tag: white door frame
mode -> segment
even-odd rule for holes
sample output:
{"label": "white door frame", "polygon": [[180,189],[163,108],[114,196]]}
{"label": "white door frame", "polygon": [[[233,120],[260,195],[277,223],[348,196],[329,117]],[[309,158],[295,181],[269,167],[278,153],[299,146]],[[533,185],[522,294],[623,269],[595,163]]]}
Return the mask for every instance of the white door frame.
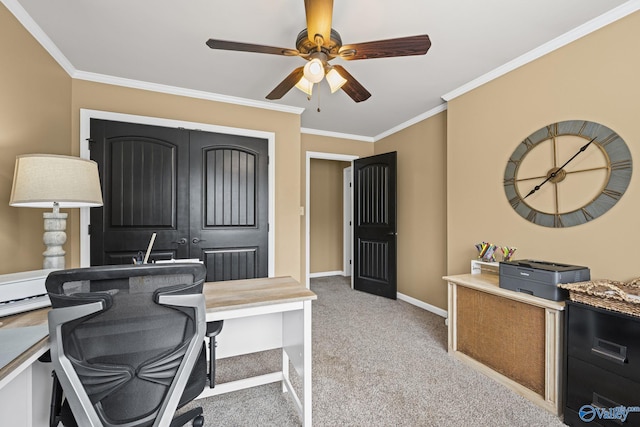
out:
{"label": "white door frame", "polygon": [[351,162],[360,156],[320,152],[306,151],[306,157],[305,170],[306,174],[305,181],[306,188],[305,213],[305,240],[306,244],[305,253],[305,284],[308,289],[310,286],[310,163],[312,158],[315,159],[331,160]]}
{"label": "white door frame", "polygon": [[[86,109],[80,109],[80,158],[90,159],[89,145],[88,141],[90,137],[90,119],[98,119],[158,126],[211,132],[262,138],[268,140],[268,153],[270,161],[268,167],[268,219],[269,223],[268,234],[268,275],[272,278],[275,274],[275,138],[275,133],[271,132],[237,128],[201,123],[153,117]],[[89,234],[90,208],[80,208],[80,267],[90,267],[90,238]]]}
{"label": "white door frame", "polygon": [[353,245],[352,230],[352,218],[353,194],[351,185],[352,179],[352,166],[343,169],[343,272],[344,276],[352,276],[352,249]]}

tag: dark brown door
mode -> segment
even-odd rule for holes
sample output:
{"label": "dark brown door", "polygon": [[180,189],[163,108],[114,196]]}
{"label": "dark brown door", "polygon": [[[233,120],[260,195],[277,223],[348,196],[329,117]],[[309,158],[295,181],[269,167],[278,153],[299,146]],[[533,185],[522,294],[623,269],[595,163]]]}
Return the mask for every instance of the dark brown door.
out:
{"label": "dark brown door", "polygon": [[397,253],[396,172],[397,152],[393,152],[354,160],[354,204],[353,208],[354,226],[354,289],[393,299],[397,299]]}
{"label": "dark brown door", "polygon": [[208,281],[264,277],[268,276],[268,145],[265,139],[91,119],[91,158],[99,164],[105,206],[91,209],[91,265],[131,263],[139,251],[145,251],[154,231],[156,237],[149,260],[196,258],[203,260],[208,268]]}

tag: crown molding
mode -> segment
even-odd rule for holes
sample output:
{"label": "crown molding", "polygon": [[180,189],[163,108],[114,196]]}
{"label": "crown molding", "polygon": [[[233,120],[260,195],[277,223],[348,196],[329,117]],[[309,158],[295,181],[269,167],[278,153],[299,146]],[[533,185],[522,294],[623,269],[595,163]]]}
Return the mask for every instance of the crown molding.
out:
{"label": "crown molding", "polygon": [[304,134],[308,134],[335,138],[339,138],[359,141],[368,142],[375,142],[374,138],[366,136],[350,134],[328,131],[321,130],[308,128],[301,128],[300,132]]}
{"label": "crown molding", "polygon": [[445,94],[441,97],[444,101],[449,101],[470,91],[482,85],[500,77],[524,65],[560,48],[620,19],[640,10],[640,0],[631,0],[579,26],[556,38],[483,75],[467,83],[452,91]]}
{"label": "crown molding", "polygon": [[83,80],[125,87],[182,96],[232,104],[301,115],[305,108],[303,108],[271,103],[243,98],[217,94],[210,92],[189,89],[173,86],[165,85],[130,79],[82,71],[75,71],[72,75],[73,79]]}
{"label": "crown molding", "polygon": [[411,119],[375,136],[373,141],[378,141],[391,135],[407,128],[415,124],[425,120],[442,112],[447,110],[447,104],[443,103],[436,107]]}

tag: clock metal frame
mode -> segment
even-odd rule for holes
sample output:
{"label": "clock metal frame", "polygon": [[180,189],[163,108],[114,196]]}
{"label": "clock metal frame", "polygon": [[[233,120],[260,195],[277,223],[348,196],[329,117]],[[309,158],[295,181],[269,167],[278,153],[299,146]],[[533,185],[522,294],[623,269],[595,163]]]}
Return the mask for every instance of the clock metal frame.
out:
{"label": "clock metal frame", "polygon": [[[559,228],[580,225],[599,217],[612,208],[624,194],[630,182],[632,173],[632,159],[631,154],[624,140],[615,132],[606,126],[593,122],[582,120],[569,120],[550,124],[538,130],[527,137],[517,146],[506,165],[503,182],[505,194],[512,208],[523,218],[535,224],[547,227]],[[520,166],[527,159],[527,155],[543,142],[555,139],[564,136],[577,136],[589,141],[593,139],[592,145],[596,146],[604,156],[606,163],[606,178],[596,197],[586,201],[580,208],[560,213],[558,206],[559,193],[557,187],[563,181],[566,171],[562,170],[551,178],[551,173],[557,170],[557,167],[543,172],[549,179],[548,185],[556,186],[555,212],[544,212],[528,204],[516,185],[520,181],[531,180],[531,177],[524,178],[518,177]]]}

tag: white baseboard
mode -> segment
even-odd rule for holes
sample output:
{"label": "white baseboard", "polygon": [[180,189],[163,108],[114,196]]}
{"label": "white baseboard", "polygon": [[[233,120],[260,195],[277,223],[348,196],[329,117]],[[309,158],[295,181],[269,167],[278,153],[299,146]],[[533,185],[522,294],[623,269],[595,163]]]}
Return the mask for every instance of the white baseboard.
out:
{"label": "white baseboard", "polygon": [[312,278],[324,277],[333,276],[339,275],[344,276],[344,271],[326,271],[328,272],[323,272],[309,273],[309,277]]}
{"label": "white baseboard", "polygon": [[401,293],[397,293],[397,298],[401,300],[428,311],[440,316],[448,320],[448,315],[447,311],[435,306],[426,303],[417,299],[408,296]]}

